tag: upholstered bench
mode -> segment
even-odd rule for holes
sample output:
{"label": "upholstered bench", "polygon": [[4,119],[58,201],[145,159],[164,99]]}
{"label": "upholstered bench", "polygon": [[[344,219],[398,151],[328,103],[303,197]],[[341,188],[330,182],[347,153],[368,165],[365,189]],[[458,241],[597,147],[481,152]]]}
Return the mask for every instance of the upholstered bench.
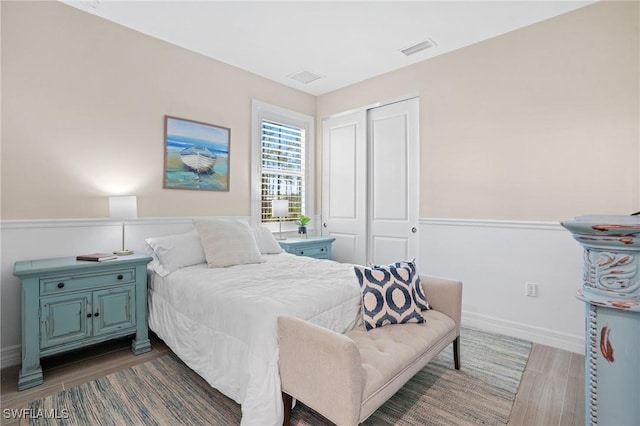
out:
{"label": "upholstered bench", "polygon": [[293,397],[339,426],[356,425],[366,419],[440,352],[453,342],[454,366],[459,369],[459,343],[462,289],[462,282],[437,277],[421,276],[421,283],[432,309],[422,312],[426,322],[420,324],[414,323],[390,325],[368,331],[360,326],[342,335],[297,318],[283,317],[278,318],[279,348],[279,365],[285,411],[285,425],[289,424]]}

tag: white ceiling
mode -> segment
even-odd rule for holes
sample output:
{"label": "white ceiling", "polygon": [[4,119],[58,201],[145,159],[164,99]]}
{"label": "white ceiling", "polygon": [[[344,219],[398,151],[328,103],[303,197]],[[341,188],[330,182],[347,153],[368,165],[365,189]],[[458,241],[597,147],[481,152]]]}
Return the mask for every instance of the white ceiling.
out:
{"label": "white ceiling", "polygon": [[[314,95],[320,95],[387,72],[553,17],[595,2],[575,0],[565,1],[478,1],[283,1],[173,1],[61,0],[66,4],[149,35]],[[399,51],[429,38],[437,45],[409,57]],[[305,70],[324,76],[307,85],[292,79],[290,75]]]}

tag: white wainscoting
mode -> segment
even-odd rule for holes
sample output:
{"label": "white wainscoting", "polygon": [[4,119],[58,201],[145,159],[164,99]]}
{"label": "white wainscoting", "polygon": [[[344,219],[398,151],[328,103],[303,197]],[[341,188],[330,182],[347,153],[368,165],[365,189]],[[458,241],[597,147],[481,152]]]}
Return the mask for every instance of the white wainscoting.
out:
{"label": "white wainscoting", "polygon": [[[105,220],[79,219],[77,220],[34,220],[4,221],[0,222],[1,242],[1,276],[1,308],[0,312],[1,336],[1,350],[0,355],[1,367],[21,364],[21,309],[20,282],[13,274],[14,262],[22,260],[68,256],[96,252],[108,252],[121,248],[121,223]],[[153,236],[167,235],[184,232],[193,229],[193,218],[144,218],[126,222],[126,247],[138,251],[144,251],[144,239]]]}
{"label": "white wainscoting", "polygon": [[[420,220],[420,251],[419,268],[421,272],[464,280],[463,313],[463,324],[470,327],[496,332],[583,354],[583,305],[573,296],[582,283],[582,249],[560,225],[553,223],[425,219]],[[13,266],[16,261],[30,259],[65,256],[100,251],[111,251],[121,246],[121,223],[104,220],[23,220],[1,222],[1,347],[0,358],[2,367],[20,364],[20,320],[21,316],[19,280],[13,276]],[[186,232],[192,228],[192,218],[144,218],[126,223],[126,247],[139,251],[144,250],[144,238]],[[538,298],[525,297],[524,288],[527,280],[538,284]],[[316,230],[321,220],[315,217]]]}
{"label": "white wainscoting", "polygon": [[[584,304],[574,296],[582,284],[582,248],[559,223],[441,219],[422,218],[420,222],[420,255],[418,267],[422,273],[459,279],[463,281],[463,306],[462,321],[464,326],[503,334],[577,353],[584,353]],[[525,282],[534,282],[537,286],[537,297],[526,297],[525,292]]]}

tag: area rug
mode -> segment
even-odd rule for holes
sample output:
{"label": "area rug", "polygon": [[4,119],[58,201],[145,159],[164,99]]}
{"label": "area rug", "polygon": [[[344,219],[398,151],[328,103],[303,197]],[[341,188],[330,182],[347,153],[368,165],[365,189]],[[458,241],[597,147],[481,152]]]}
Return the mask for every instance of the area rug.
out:
{"label": "area rug", "polygon": [[[240,406],[211,387],[172,354],[164,356],[32,402],[27,407],[31,413],[56,413],[56,416],[42,416],[25,420],[24,424],[41,425],[238,425],[241,417]],[[366,421],[364,425],[500,425],[508,422],[515,397],[531,348],[531,342],[463,328],[461,335],[461,370],[454,370],[451,347],[444,350]],[[303,405],[299,403],[292,412],[292,424],[300,426],[323,426],[332,424]]]}

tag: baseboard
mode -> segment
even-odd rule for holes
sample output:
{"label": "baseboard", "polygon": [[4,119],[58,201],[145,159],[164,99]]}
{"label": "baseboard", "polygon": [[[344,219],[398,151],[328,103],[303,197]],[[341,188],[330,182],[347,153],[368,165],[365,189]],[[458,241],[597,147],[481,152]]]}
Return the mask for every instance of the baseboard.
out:
{"label": "baseboard", "polygon": [[21,363],[21,345],[14,345],[9,347],[2,349],[0,353],[0,368],[4,369],[4,368],[22,364]]}
{"label": "baseboard", "polygon": [[584,336],[571,335],[563,333],[559,333],[553,330],[534,327],[523,324],[463,311],[462,316],[462,326],[509,336],[571,352],[580,354],[584,354]]}

